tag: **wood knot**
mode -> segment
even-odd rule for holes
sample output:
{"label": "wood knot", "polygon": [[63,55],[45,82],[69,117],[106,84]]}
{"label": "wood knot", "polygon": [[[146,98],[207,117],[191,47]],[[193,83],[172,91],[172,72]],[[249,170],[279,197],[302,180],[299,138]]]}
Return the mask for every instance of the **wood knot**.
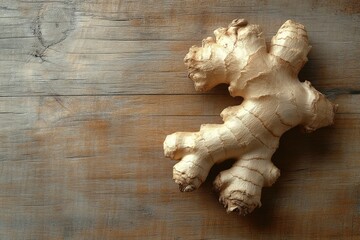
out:
{"label": "wood knot", "polygon": [[35,23],[34,34],[38,39],[43,47],[47,48],[59,43],[66,39],[70,31],[73,30],[74,22],[74,14],[75,10],[73,5],[70,3],[47,3],[42,6],[39,12]]}

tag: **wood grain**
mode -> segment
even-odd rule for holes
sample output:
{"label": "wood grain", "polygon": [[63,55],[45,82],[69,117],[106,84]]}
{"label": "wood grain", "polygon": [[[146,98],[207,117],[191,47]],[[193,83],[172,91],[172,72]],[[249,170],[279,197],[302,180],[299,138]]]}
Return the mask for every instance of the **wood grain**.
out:
{"label": "wood grain", "polygon": [[[284,1],[133,1],[121,0],[23,1],[1,0],[0,8],[0,143],[0,239],[360,239],[360,73],[360,4],[356,1],[329,1],[315,0],[298,2]],[[291,18],[302,23],[307,27],[313,49],[300,76],[302,80],[307,79],[339,105],[334,126],[305,135],[298,127],[283,136],[280,146],[273,160],[283,174],[273,187],[264,189],[262,200],[263,206],[247,217],[226,214],[212,190],[212,181],[219,171],[231,166],[227,163],[215,167],[203,187],[192,193],[180,193],[172,179],[172,166],[176,163],[163,157],[162,142],[167,134],[177,131],[197,131],[201,123],[221,123],[219,114],[224,107],[241,103],[241,99],[232,99],[223,85],[205,94],[196,93],[186,75],[182,60],[191,45],[198,44],[217,27],[226,26],[232,19],[241,17],[262,26],[268,41],[284,21]]]}

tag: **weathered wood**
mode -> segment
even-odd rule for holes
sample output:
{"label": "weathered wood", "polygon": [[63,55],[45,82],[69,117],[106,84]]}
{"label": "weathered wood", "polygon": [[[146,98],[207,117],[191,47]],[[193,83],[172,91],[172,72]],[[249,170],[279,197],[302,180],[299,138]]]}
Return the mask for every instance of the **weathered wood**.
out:
{"label": "weathered wood", "polygon": [[359,91],[360,87],[356,77],[360,75],[360,63],[357,59],[360,54],[360,40],[359,7],[356,1],[335,1],[331,3],[312,1],[293,4],[285,1],[206,1],[201,3],[190,1],[149,1],[53,1],[3,1],[0,11],[2,34],[0,38],[1,52],[0,58],[1,62],[0,73],[6,81],[1,81],[0,96],[39,95],[98,95],[129,94],[183,94],[194,93],[192,85],[187,79],[182,60],[189,47],[194,44],[200,44],[201,38],[211,35],[214,28],[224,26],[233,18],[246,17],[249,21],[261,25],[268,40],[272,37],[284,20],[291,18],[305,24],[308,30],[313,48],[309,57],[311,62],[305,67],[302,78],[311,80],[322,90],[331,91],[350,92],[349,84],[353,90]]}
{"label": "weathered wood", "polygon": [[[220,122],[218,115],[222,108],[235,102],[221,101],[221,96],[145,96],[95,97],[41,97],[1,98],[1,125],[5,127],[2,138],[1,186],[2,192],[1,197],[3,238],[17,239],[24,235],[48,238],[68,237],[74,239],[90,239],[127,237],[138,238],[157,237],[190,239],[247,236],[272,237],[289,236],[351,236],[358,233],[359,221],[358,203],[359,167],[358,157],[359,153],[358,142],[360,131],[360,108],[358,95],[345,95],[336,99],[340,106],[335,125],[329,129],[323,129],[311,135],[303,135],[296,129],[288,133],[283,139],[275,161],[282,170],[282,176],[273,188],[264,190],[264,206],[246,218],[226,214],[211,191],[211,180],[214,174],[202,189],[191,194],[180,194],[171,179],[171,167],[173,162],[163,159],[161,148],[163,137],[174,130],[195,131],[201,122]],[[174,108],[175,102],[182,102],[182,108]],[[347,138],[357,141],[349,146]],[[163,101],[172,103],[166,106]],[[316,222],[316,226],[307,223]]]}
{"label": "weathered wood", "polygon": [[[287,1],[128,1],[113,0],[59,1],[23,1],[1,0],[0,8],[0,165],[0,239],[356,239],[360,237],[360,88],[360,7],[358,1],[305,1],[294,3]],[[211,193],[211,183],[219,170],[228,167],[229,163],[215,167],[204,186],[195,192],[188,194],[180,193],[171,178],[173,162],[163,157],[162,143],[166,135],[175,131],[196,131],[201,123],[221,123],[219,114],[224,107],[237,104],[242,100],[230,98],[225,87],[219,87],[209,93],[200,95],[194,91],[192,83],[187,79],[182,60],[189,47],[212,33],[215,27],[225,26],[234,18],[243,17],[262,26],[268,41],[285,20],[291,18],[302,23],[307,27],[313,48],[307,64],[301,74],[301,79],[308,79],[319,89],[332,97],[339,107],[335,125],[307,135],[294,128],[282,138],[280,148],[274,156],[274,162],[282,171],[281,177],[272,188],[264,189],[262,207],[245,218],[232,214],[228,215],[217,201],[217,195]]]}

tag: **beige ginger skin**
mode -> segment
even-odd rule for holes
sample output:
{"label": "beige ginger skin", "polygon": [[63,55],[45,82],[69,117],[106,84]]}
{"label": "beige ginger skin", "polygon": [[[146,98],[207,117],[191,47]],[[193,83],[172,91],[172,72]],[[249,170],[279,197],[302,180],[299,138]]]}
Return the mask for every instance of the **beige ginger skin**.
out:
{"label": "beige ginger skin", "polygon": [[214,31],[215,39],[209,37],[203,40],[202,47],[192,46],[184,60],[189,72],[189,78],[194,81],[195,89],[199,91],[206,91],[221,83],[228,83],[231,96],[240,96],[244,99],[241,105],[228,107],[221,112],[224,124],[206,124],[202,125],[199,132],[178,132],[167,136],[164,143],[164,150],[165,156],[180,161],[173,167],[173,178],[179,185],[181,191],[192,191],[200,186],[206,179],[211,167],[215,164],[234,157],[236,161],[230,169],[220,172],[214,182],[214,187],[220,194],[219,201],[223,203],[228,212],[237,211],[243,215],[251,212],[257,207],[262,206],[260,202],[262,187],[272,185],[280,175],[280,171],[271,161],[272,156],[278,147],[280,137],[288,130],[298,125],[303,125],[308,132],[333,124],[334,115],[336,106],[329,101],[307,81],[299,82],[297,75],[307,60],[307,55],[311,47],[308,43],[307,33],[303,25],[287,20],[272,39],[268,50],[259,25],[249,25],[245,19],[236,19],[226,28],[220,28]]}

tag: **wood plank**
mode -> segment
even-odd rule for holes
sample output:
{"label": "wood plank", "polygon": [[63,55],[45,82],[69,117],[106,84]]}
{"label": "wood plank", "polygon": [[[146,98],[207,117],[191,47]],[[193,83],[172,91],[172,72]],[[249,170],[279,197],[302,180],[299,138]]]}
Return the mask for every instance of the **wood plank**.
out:
{"label": "wood plank", "polygon": [[[215,28],[227,25],[233,18],[244,17],[251,22],[261,25],[268,42],[285,19],[292,18],[306,25],[313,48],[309,56],[310,61],[301,74],[301,79],[309,79],[321,90],[331,93],[347,93],[351,91],[359,91],[360,87],[356,77],[360,75],[360,64],[357,60],[360,53],[360,25],[353,22],[359,22],[356,3],[352,4],[347,1],[340,1],[336,4],[313,1],[297,3],[296,7],[282,1],[267,2],[227,1],[208,1],[200,3],[177,1],[148,2],[138,1],[60,1],[52,2],[44,1],[3,2],[0,10],[2,15],[0,25],[3,33],[0,39],[0,76],[7,81],[1,81],[0,96],[17,96],[40,95],[96,95],[141,94],[195,94],[192,84],[186,77],[186,72],[182,60],[191,45],[200,44],[201,39],[211,35]],[[221,88],[210,93],[228,94]]]}
{"label": "wood plank", "polygon": [[[172,180],[171,171],[174,162],[164,158],[161,146],[165,135],[177,130],[196,131],[201,123],[221,122],[218,113],[226,106],[237,103],[231,98],[221,100],[224,96],[166,96],[147,95],[141,96],[113,96],[43,97],[1,98],[1,125],[6,127],[1,138],[2,154],[0,181],[2,192],[0,196],[2,219],[0,238],[17,239],[26,236],[36,239],[102,239],[112,239],[125,238],[142,239],[159,237],[193,239],[220,238],[229,239],[241,236],[247,238],[281,238],[285,235],[289,238],[305,237],[338,238],[357,235],[360,215],[358,210],[359,198],[358,187],[360,183],[358,157],[360,153],[360,116],[359,95],[344,95],[336,99],[340,106],[334,126],[306,135],[296,128],[285,135],[274,160],[282,171],[282,176],[273,188],[265,189],[263,196],[263,206],[248,217],[242,218],[233,214],[227,215],[211,190],[211,182],[224,165],[215,168],[202,188],[190,194],[180,193]],[[182,102],[181,108],[174,108],[177,102]]]}

